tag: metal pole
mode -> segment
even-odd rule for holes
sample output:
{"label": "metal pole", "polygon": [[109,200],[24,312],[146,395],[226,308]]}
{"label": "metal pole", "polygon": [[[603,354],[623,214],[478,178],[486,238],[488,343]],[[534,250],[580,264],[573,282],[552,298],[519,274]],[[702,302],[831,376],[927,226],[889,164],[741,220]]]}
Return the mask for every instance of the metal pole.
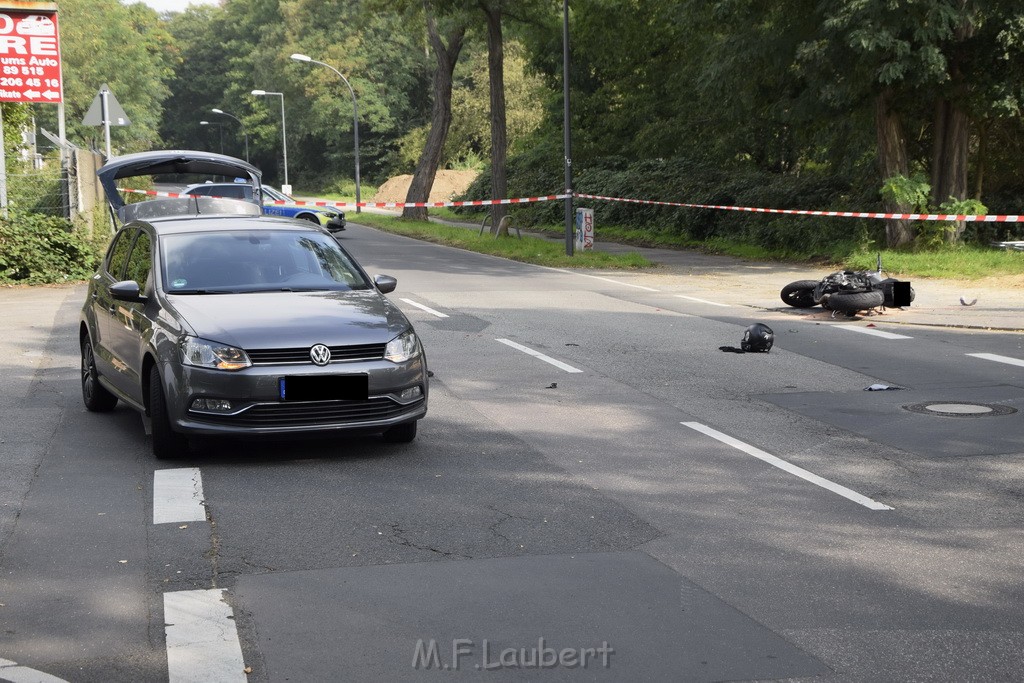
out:
{"label": "metal pole", "polygon": [[359,138],[358,111],[354,92],[352,92],[354,115],[354,134],[355,156],[355,172],[356,194],[356,213],[361,213],[360,205],[361,201],[360,190],[360,170],[359,147]]}
{"label": "metal pole", "polygon": [[278,93],[281,98],[282,135],[283,149],[284,173],[284,184],[290,186],[288,178],[287,144],[286,139],[285,106],[284,108],[284,97],[283,93]]}
{"label": "metal pole", "polygon": [[349,89],[353,104],[354,140],[354,165],[356,192],[356,214],[361,212],[360,205],[361,201],[360,184],[359,130],[357,101],[352,86],[346,77],[337,69],[330,65],[320,61],[314,60],[309,61],[327,67],[336,73],[342,80]]}
{"label": "metal pole", "polygon": [[108,161],[111,157],[111,142],[108,97],[109,91],[104,88],[100,90],[101,100],[101,116],[104,128],[106,155]]}
{"label": "metal pole", "polygon": [[[60,149],[62,216],[67,219],[72,219],[71,211],[73,205],[77,206],[77,201],[72,203],[70,193],[70,165],[71,157],[66,145],[66,122],[64,105],[62,100],[58,105],[58,134]],[[63,101],[63,83],[61,89]]]}
{"label": "metal pole", "polygon": [[4,147],[3,122],[2,107],[0,107],[0,214],[4,219],[8,219],[8,204],[6,158]]}
{"label": "metal pole", "polygon": [[249,148],[247,131],[245,131],[244,124],[239,118],[231,114],[220,109],[214,108],[210,112],[227,116],[238,122],[245,141],[245,156],[246,162],[249,162]]}
{"label": "metal pole", "polygon": [[328,64],[318,60],[315,60],[306,55],[297,53],[290,56],[295,61],[314,63],[328,68],[338,75],[349,89],[353,104],[354,160],[354,170],[356,189],[356,213],[361,213],[361,192],[360,173],[358,108],[355,93],[349,81],[339,70]]}
{"label": "metal pole", "polygon": [[569,80],[570,66],[568,13],[569,9],[569,0],[563,0],[563,84],[564,118],[563,122],[564,136],[564,168],[565,192],[568,196],[565,200],[565,245],[566,255],[571,257],[574,253],[573,222],[572,158],[571,152],[570,105],[570,89]]}

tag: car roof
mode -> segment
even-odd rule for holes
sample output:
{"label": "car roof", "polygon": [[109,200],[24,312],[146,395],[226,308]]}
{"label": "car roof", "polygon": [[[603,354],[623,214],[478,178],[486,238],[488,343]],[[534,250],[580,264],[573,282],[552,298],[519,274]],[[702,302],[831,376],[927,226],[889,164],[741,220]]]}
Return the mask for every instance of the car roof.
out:
{"label": "car roof", "polygon": [[308,223],[298,222],[292,219],[261,215],[243,216],[218,214],[220,215],[190,216],[176,216],[147,222],[157,235],[244,230],[259,230],[280,229],[298,232],[311,232],[324,233],[323,229]]}

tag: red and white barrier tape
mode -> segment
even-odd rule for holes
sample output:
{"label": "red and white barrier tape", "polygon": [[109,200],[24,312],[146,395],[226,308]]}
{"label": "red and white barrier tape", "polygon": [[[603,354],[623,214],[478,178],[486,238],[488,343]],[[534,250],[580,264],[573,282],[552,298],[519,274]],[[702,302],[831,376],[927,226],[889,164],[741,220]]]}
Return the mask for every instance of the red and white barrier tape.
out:
{"label": "red and white barrier tape", "polygon": [[[576,193],[572,197],[577,198],[661,206],[807,216],[899,220],[985,222],[1024,222],[1024,216],[1018,215],[927,214],[909,213],[855,212],[783,209],[701,204],[614,197]],[[267,205],[326,207],[404,208],[408,207],[429,208],[503,205],[563,200],[569,198],[567,193],[542,196],[492,200],[478,200],[435,202],[334,202],[321,200],[288,202],[282,201],[267,202]],[[192,196],[184,194],[133,189],[120,189],[125,193],[170,198],[179,198]]]}
{"label": "red and white barrier tape", "polygon": [[898,220],[949,221],[984,222],[1024,222],[1024,215],[982,215],[894,213],[825,211],[763,208],[685,203],[611,197],[577,193],[573,197],[609,201],[678,207],[780,214],[828,217],[859,218]]}
{"label": "red and white barrier tape", "polygon": [[[321,200],[288,202],[282,201],[268,201],[265,205],[325,207],[338,207],[401,208],[411,207],[420,208],[435,208],[459,206],[484,206],[529,203],[547,201],[562,200],[568,198],[567,193],[544,196],[489,200],[448,201],[444,202],[358,202],[334,202]],[[186,194],[148,190],[128,189],[120,189],[122,193],[137,194],[167,198],[187,198],[193,196]]]}

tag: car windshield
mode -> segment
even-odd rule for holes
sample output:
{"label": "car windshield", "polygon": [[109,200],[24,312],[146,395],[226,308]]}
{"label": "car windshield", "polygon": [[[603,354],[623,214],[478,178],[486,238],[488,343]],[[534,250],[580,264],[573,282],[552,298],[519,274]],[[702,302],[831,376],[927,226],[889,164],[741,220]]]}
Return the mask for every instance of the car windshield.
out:
{"label": "car windshield", "polygon": [[265,200],[292,202],[296,201],[292,197],[288,196],[272,187],[264,185],[262,188]]}
{"label": "car windshield", "polygon": [[170,294],[208,294],[280,291],[343,291],[371,288],[369,283],[351,259],[330,236],[311,231],[254,229],[165,235],[161,238],[163,289]]}
{"label": "car windshield", "polygon": [[172,198],[156,199],[123,205],[118,211],[118,215],[123,224],[137,220],[152,220],[165,217],[208,215],[259,215],[260,211],[259,207],[244,201],[206,197]]}

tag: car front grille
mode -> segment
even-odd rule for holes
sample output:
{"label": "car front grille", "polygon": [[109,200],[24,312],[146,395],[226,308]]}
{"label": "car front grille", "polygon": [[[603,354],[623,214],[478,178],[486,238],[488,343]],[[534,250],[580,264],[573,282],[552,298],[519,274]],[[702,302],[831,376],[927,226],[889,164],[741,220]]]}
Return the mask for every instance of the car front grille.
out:
{"label": "car front grille", "polygon": [[192,418],[198,421],[237,427],[267,428],[282,427],[324,427],[389,419],[413,411],[421,406],[422,400],[410,405],[402,405],[385,396],[361,401],[332,401],[263,403],[256,405],[236,415],[190,414]]}
{"label": "car front grille", "polygon": [[[311,364],[310,347],[300,348],[248,349],[245,351],[254,365]],[[379,360],[383,358],[386,344],[365,344],[361,345],[335,346],[329,347],[331,352],[331,362],[344,362],[374,360]]]}

